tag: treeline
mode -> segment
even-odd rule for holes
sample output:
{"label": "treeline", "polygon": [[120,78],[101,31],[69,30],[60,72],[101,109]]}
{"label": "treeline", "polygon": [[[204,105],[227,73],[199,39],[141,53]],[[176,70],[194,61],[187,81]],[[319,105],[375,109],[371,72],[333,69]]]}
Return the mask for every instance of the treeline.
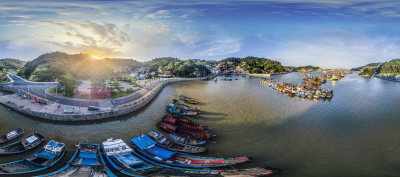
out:
{"label": "treeline", "polygon": [[211,66],[215,65],[216,61],[211,61],[196,59],[189,59],[184,61],[177,58],[168,57],[165,57],[161,58],[157,58],[150,61],[146,63],[147,68],[148,66],[149,72],[154,72],[158,73],[168,71],[170,71],[172,75],[179,77],[201,77],[209,75],[211,72],[207,66]]}
{"label": "treeline", "polygon": [[18,59],[6,58],[4,59],[0,59],[0,70],[6,70],[8,69],[13,70],[17,70],[23,67],[25,63],[26,62]]}

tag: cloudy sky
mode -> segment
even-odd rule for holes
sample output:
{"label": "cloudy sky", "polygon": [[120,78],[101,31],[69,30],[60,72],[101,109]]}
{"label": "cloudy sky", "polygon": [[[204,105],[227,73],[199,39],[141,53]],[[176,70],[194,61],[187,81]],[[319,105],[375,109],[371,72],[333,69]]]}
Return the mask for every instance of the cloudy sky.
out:
{"label": "cloudy sky", "polygon": [[132,1],[124,0],[96,1],[92,0],[80,1],[63,0],[43,1],[27,0],[29,1],[0,0],[0,58],[19,58],[25,60],[31,60],[46,52],[59,51],[70,53],[87,53],[97,58],[108,57],[117,57],[132,58],[143,61],[158,57],[169,56],[181,58],[221,59],[229,57],[259,56],[279,60],[285,65],[297,66],[310,64],[330,68],[348,68],[365,64],[370,62],[385,61],[400,57],[400,1],[350,0],[225,0],[196,0],[192,1],[182,0],[173,1],[161,0]]}

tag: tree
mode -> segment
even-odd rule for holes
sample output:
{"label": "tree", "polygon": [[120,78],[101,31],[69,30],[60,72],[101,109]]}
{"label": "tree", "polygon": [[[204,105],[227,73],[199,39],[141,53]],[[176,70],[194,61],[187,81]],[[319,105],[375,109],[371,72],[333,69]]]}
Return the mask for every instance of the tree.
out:
{"label": "tree", "polygon": [[73,92],[75,88],[81,84],[81,81],[78,80],[70,74],[65,74],[60,77],[60,84],[58,90],[61,91],[62,91],[61,86],[64,86],[66,96],[73,96]]}

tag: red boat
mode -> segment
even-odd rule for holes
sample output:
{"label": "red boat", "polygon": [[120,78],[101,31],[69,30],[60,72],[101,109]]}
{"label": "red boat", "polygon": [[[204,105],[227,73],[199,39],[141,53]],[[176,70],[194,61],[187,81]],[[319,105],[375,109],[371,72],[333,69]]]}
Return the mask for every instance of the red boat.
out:
{"label": "red boat", "polygon": [[197,130],[207,130],[208,128],[207,126],[203,125],[199,125],[195,123],[191,120],[183,117],[179,118],[168,117],[167,115],[163,117],[162,121],[165,122],[179,126],[190,129]]}
{"label": "red boat", "polygon": [[158,127],[164,130],[169,132],[173,132],[181,135],[184,136],[196,139],[202,140],[212,138],[210,137],[214,136],[211,132],[205,131],[194,130],[181,127],[171,124],[167,122],[160,122],[158,125]]}

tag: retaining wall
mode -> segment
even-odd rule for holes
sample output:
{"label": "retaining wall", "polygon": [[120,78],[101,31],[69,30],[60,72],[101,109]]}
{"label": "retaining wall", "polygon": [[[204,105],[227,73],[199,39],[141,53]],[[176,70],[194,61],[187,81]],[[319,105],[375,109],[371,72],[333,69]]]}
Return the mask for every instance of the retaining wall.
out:
{"label": "retaining wall", "polygon": [[[2,104],[16,111],[32,116],[49,120],[62,121],[86,121],[104,119],[108,118],[112,118],[133,112],[141,108],[149,103],[165,86],[172,83],[190,81],[194,81],[208,79],[206,78],[197,78],[193,79],[189,79],[171,80],[160,84],[152,90],[140,98],[140,99],[130,103],[128,103],[106,112],[99,112],[87,114],[62,114],[48,113],[36,111],[33,111],[27,108],[21,107],[17,105],[11,101],[4,102],[0,102]],[[14,87],[5,86],[0,88],[2,90],[14,92],[18,92],[18,89]]]}

